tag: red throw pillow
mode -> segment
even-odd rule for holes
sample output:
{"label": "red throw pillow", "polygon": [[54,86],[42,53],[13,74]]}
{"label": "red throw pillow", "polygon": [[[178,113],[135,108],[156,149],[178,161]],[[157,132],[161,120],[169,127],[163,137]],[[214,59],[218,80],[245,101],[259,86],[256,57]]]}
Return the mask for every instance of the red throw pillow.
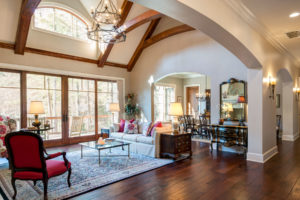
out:
{"label": "red throw pillow", "polygon": [[125,122],[125,120],[123,119],[121,119],[120,122],[119,132],[124,132]]}
{"label": "red throw pillow", "polygon": [[156,122],[151,128],[151,132],[150,130],[148,136],[153,136],[153,134],[155,130],[156,127],[162,127],[162,123],[160,121]]}
{"label": "red throw pillow", "polygon": [[129,120],[130,123],[132,123],[136,120],[134,119]]}

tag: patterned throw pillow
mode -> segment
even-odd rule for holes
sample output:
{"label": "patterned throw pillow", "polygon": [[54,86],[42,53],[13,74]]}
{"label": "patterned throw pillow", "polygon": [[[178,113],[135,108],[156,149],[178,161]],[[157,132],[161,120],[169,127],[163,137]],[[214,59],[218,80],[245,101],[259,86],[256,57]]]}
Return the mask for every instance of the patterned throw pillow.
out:
{"label": "patterned throw pillow", "polygon": [[131,134],[138,134],[138,127],[136,122],[135,121],[131,123],[130,121],[126,120],[125,124],[124,133]]}
{"label": "patterned throw pillow", "polygon": [[8,128],[5,124],[0,122],[0,137],[4,137],[7,133],[8,132]]}
{"label": "patterned throw pillow", "polygon": [[142,130],[142,134],[145,136],[147,136],[152,126],[152,122],[144,122],[142,126],[143,126]]}
{"label": "patterned throw pillow", "polygon": [[120,122],[119,132],[124,132],[125,124],[125,120],[123,119],[121,119]]}
{"label": "patterned throw pillow", "polygon": [[150,131],[149,132],[147,136],[153,136],[154,134],[155,129],[156,131],[156,127],[162,127],[162,123],[159,121],[157,122],[152,126]]}

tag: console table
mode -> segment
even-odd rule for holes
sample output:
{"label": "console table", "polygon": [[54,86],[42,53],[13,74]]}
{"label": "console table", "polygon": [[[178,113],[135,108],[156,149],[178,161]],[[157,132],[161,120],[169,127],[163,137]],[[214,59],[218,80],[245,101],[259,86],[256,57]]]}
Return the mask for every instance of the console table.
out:
{"label": "console table", "polygon": [[217,151],[220,143],[221,144],[228,147],[233,146],[239,146],[243,147],[244,153],[246,156],[248,141],[247,142],[248,134],[248,127],[246,126],[242,126],[222,125],[218,125],[212,124],[208,126],[210,126],[211,144],[211,151],[213,148],[213,143],[217,143]]}
{"label": "console table", "polygon": [[188,153],[190,158],[192,156],[191,139],[191,135],[190,133],[178,134],[174,135],[165,133],[167,134],[161,134],[160,137],[160,153],[161,157],[163,157],[168,156],[174,158],[172,159],[177,159],[181,154]]}

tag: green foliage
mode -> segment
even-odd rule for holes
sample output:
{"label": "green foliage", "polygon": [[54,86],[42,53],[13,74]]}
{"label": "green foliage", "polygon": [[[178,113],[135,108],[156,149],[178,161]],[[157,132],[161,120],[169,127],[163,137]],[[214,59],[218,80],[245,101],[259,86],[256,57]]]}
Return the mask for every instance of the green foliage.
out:
{"label": "green foliage", "polygon": [[140,109],[138,105],[134,102],[135,98],[135,95],[133,94],[128,94],[126,98],[127,98],[127,102],[125,106],[125,113],[128,118],[133,118],[140,113]]}

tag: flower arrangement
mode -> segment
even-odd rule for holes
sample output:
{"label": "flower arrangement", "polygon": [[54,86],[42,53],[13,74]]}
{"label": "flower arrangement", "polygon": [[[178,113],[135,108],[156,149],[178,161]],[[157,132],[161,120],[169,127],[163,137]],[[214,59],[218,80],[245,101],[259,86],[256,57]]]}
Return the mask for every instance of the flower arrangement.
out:
{"label": "flower arrangement", "polygon": [[134,118],[140,113],[140,109],[138,105],[134,102],[135,98],[135,96],[132,92],[130,95],[129,93],[126,97],[127,102],[125,106],[125,112],[126,116],[130,119],[130,118]]}

